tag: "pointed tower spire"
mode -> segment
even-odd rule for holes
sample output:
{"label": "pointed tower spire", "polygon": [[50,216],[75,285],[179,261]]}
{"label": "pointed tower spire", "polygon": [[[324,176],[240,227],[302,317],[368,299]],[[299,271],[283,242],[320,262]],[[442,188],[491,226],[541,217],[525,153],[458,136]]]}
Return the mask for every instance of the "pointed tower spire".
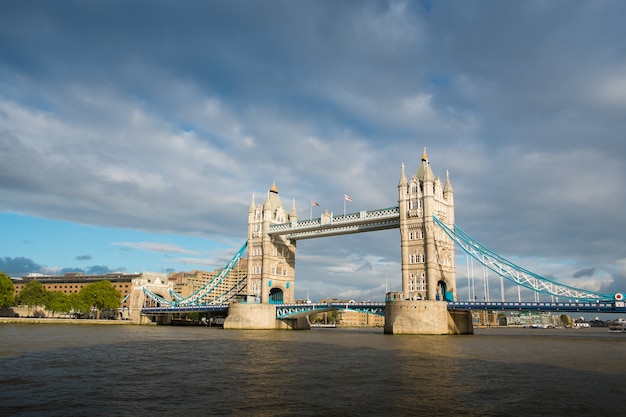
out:
{"label": "pointed tower spire", "polygon": [[[267,198],[264,204],[264,207],[270,208],[273,210],[283,207],[282,203],[280,199],[278,189],[275,180],[267,193]],[[287,215],[286,210],[284,215]]]}
{"label": "pointed tower spire", "polygon": [[293,199],[292,200],[292,206],[290,216],[290,221],[297,221],[297,215],[295,202],[295,198]]}
{"label": "pointed tower spire", "polygon": [[264,208],[269,208],[271,206],[270,203],[270,190],[268,190],[266,199],[264,203]]}
{"label": "pointed tower spire", "polygon": [[250,205],[249,212],[253,212],[255,209],[255,197],[253,192],[252,194],[251,203]]}
{"label": "pointed tower spire", "polygon": [[273,184],[270,189],[269,191],[273,193],[279,194],[278,193],[278,188],[277,190],[275,179],[273,183]]}
{"label": "pointed tower spire", "polygon": [[446,181],[444,187],[444,197],[446,197],[448,193],[452,193],[454,192],[449,178],[449,172],[450,171],[446,170]]}
{"label": "pointed tower spire", "polygon": [[401,175],[400,180],[398,186],[403,186],[407,185],[408,182],[405,173],[405,165],[406,164],[402,163],[401,168]]}
{"label": "pointed tower spire", "polygon": [[425,146],[422,156],[421,163],[416,175],[419,180],[426,181],[434,181],[435,177],[429,162]]}

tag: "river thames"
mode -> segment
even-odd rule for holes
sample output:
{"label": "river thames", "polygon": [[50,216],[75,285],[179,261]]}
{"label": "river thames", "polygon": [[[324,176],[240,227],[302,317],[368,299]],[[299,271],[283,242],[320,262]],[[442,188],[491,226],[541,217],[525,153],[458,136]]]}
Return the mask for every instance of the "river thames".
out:
{"label": "river thames", "polygon": [[611,334],[604,328],[578,329],[477,329],[475,335],[453,336],[385,336],[380,329],[316,329],[309,331],[230,331],[205,327],[0,324],[0,415],[7,416],[395,416],[598,416],[623,414],[626,400],[626,334]]}

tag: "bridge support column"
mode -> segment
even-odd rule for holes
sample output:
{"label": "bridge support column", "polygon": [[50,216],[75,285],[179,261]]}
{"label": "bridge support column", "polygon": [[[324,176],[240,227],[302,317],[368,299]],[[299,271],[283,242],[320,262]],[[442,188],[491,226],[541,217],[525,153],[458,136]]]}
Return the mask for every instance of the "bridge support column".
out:
{"label": "bridge support column", "polygon": [[409,334],[432,335],[469,334],[473,333],[472,317],[470,311],[458,310],[448,311],[446,302],[440,301],[418,300],[412,300],[408,301],[387,301],[385,308],[385,317],[384,334]]}
{"label": "bridge support column", "polygon": [[286,320],[276,320],[276,306],[271,304],[258,304],[236,303],[230,303],[228,310],[228,315],[224,323],[224,329],[270,330],[277,329],[302,330],[309,330],[310,326],[307,317],[303,317]]}
{"label": "bridge support column", "polygon": [[224,323],[224,329],[276,329],[276,305],[267,304],[231,303],[228,308],[228,315]]}
{"label": "bridge support column", "polygon": [[150,316],[149,316],[138,314],[136,318],[132,320],[134,324],[139,324],[144,325],[155,324],[155,322],[153,322]]}
{"label": "bridge support column", "polygon": [[310,330],[310,322],[308,321],[308,317],[300,317],[291,319],[276,320],[277,328],[281,329],[292,330]]}

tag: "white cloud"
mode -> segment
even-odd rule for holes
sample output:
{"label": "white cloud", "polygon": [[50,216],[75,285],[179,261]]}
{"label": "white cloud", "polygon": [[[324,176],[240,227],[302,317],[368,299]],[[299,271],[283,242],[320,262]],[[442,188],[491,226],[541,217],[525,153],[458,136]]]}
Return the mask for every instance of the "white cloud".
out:
{"label": "white cloud", "polygon": [[216,264],[214,260],[210,259],[196,258],[176,258],[171,260],[172,263],[174,263],[186,265],[204,265],[211,268],[215,268]]}
{"label": "white cloud", "polygon": [[[546,8],[524,3],[504,6],[485,4],[454,7],[444,4],[395,1],[384,3],[313,3],[300,7],[286,7],[262,20],[250,18],[266,6],[229,10],[229,25],[200,24],[188,19],[189,10],[156,4],[140,25],[118,22],[118,34],[94,54],[93,47],[104,35],[93,28],[111,23],[105,15],[84,26],[75,23],[88,6],[82,5],[69,15],[62,7],[46,11],[55,27],[45,36],[27,20],[6,28],[19,27],[0,64],[0,148],[6,163],[0,166],[0,210],[89,224],[200,236],[227,243],[245,240],[247,211],[253,192],[259,201],[275,179],[285,206],[295,199],[300,218],[308,218],[311,199],[320,202],[319,210],[342,212],[344,192],[354,198],[347,210],[363,210],[396,205],[400,164],[405,162],[408,176],[416,172],[422,150],[426,145],[435,174],[443,177],[449,168],[461,226],[493,249],[531,261],[539,258],[560,265],[576,258],[579,269],[604,265],[617,271],[624,245],[625,167],[626,80],[619,52],[626,32],[619,17],[624,6],[600,4],[577,8],[559,2]],[[377,291],[385,278],[397,286],[399,249],[396,233],[300,245],[297,279],[347,295]],[[212,264],[184,248],[146,242],[121,242],[124,248],[194,255],[172,261],[186,264]],[[221,4],[209,3],[193,13],[219,19],[224,12]],[[606,275],[597,274],[584,284],[606,283]],[[233,255],[219,252],[208,257],[226,261]],[[159,25],[163,15],[170,17],[171,30]],[[566,269],[554,268],[554,275],[567,280]],[[373,270],[357,270],[368,262]],[[520,29],[535,28],[521,37]]]}
{"label": "white cloud", "polygon": [[614,73],[602,75],[592,83],[592,97],[595,97],[598,103],[606,105],[624,108],[626,105],[626,68],[621,68]]}
{"label": "white cloud", "polygon": [[173,244],[154,242],[117,242],[113,244],[122,247],[136,249],[144,251],[161,252],[170,253],[193,254],[198,254],[198,252],[193,250],[186,249]]}

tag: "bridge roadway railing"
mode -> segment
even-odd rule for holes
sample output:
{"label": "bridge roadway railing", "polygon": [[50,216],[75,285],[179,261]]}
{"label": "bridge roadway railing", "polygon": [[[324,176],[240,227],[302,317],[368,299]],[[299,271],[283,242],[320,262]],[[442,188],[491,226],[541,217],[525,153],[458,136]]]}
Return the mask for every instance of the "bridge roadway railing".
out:
{"label": "bridge roadway railing", "polygon": [[286,235],[291,239],[302,239],[343,234],[347,234],[368,231],[391,229],[399,227],[399,206],[380,209],[364,211],[342,215],[325,217],[307,220],[295,221],[289,223],[271,224],[268,231],[268,235]]}
{"label": "bridge roadway railing", "polygon": [[216,312],[220,311],[226,313],[228,309],[228,304],[208,304],[206,305],[175,306],[153,307],[143,307],[141,310],[142,314],[151,315],[163,315],[183,313],[212,312]]}
{"label": "bridge roadway railing", "polygon": [[276,314],[277,319],[293,318],[315,314],[327,311],[338,310],[345,310],[361,312],[371,314],[384,315],[385,306],[385,302],[366,302],[344,303],[332,303],[309,303],[285,304],[277,305]]}
{"label": "bridge roadway railing", "polygon": [[[575,312],[585,312],[626,313],[625,303],[616,301],[595,301],[573,302],[469,302],[458,301],[447,303],[449,310],[492,310],[497,311],[514,310],[518,311]],[[277,319],[302,316],[332,310],[346,310],[362,312],[372,314],[384,315],[385,303],[377,302],[372,302],[358,303],[327,303],[293,304],[277,305]]]}
{"label": "bridge roadway railing", "polygon": [[[332,310],[347,310],[363,312],[373,314],[384,315],[385,302],[358,302],[354,303],[324,303],[276,304],[276,317],[279,319],[309,315]],[[228,308],[228,304],[208,304],[206,305],[174,306],[152,307],[146,307],[142,308],[141,313],[148,315],[162,315],[183,313],[206,312],[227,312]]]}
{"label": "bridge roadway railing", "polygon": [[[456,301],[447,303],[448,310],[484,310],[503,311],[507,310],[526,311],[576,312],[626,313],[626,306],[624,301],[595,301],[573,302],[476,302]],[[385,307],[385,302],[369,302],[339,303],[334,302],[330,303],[276,304],[276,319],[294,318],[334,310],[345,310],[361,312],[371,314],[384,315]],[[148,315],[163,315],[179,313],[206,312],[222,312],[227,313],[228,304],[211,304],[207,305],[183,306],[148,307],[141,308],[142,313]]]}
{"label": "bridge roadway railing", "polygon": [[615,312],[626,313],[626,309],[624,301],[592,301],[570,302],[468,302],[462,301],[448,302],[448,310],[486,310],[501,311],[506,310],[529,311],[549,311],[553,312],[557,311],[568,312],[604,312],[608,313]]}

